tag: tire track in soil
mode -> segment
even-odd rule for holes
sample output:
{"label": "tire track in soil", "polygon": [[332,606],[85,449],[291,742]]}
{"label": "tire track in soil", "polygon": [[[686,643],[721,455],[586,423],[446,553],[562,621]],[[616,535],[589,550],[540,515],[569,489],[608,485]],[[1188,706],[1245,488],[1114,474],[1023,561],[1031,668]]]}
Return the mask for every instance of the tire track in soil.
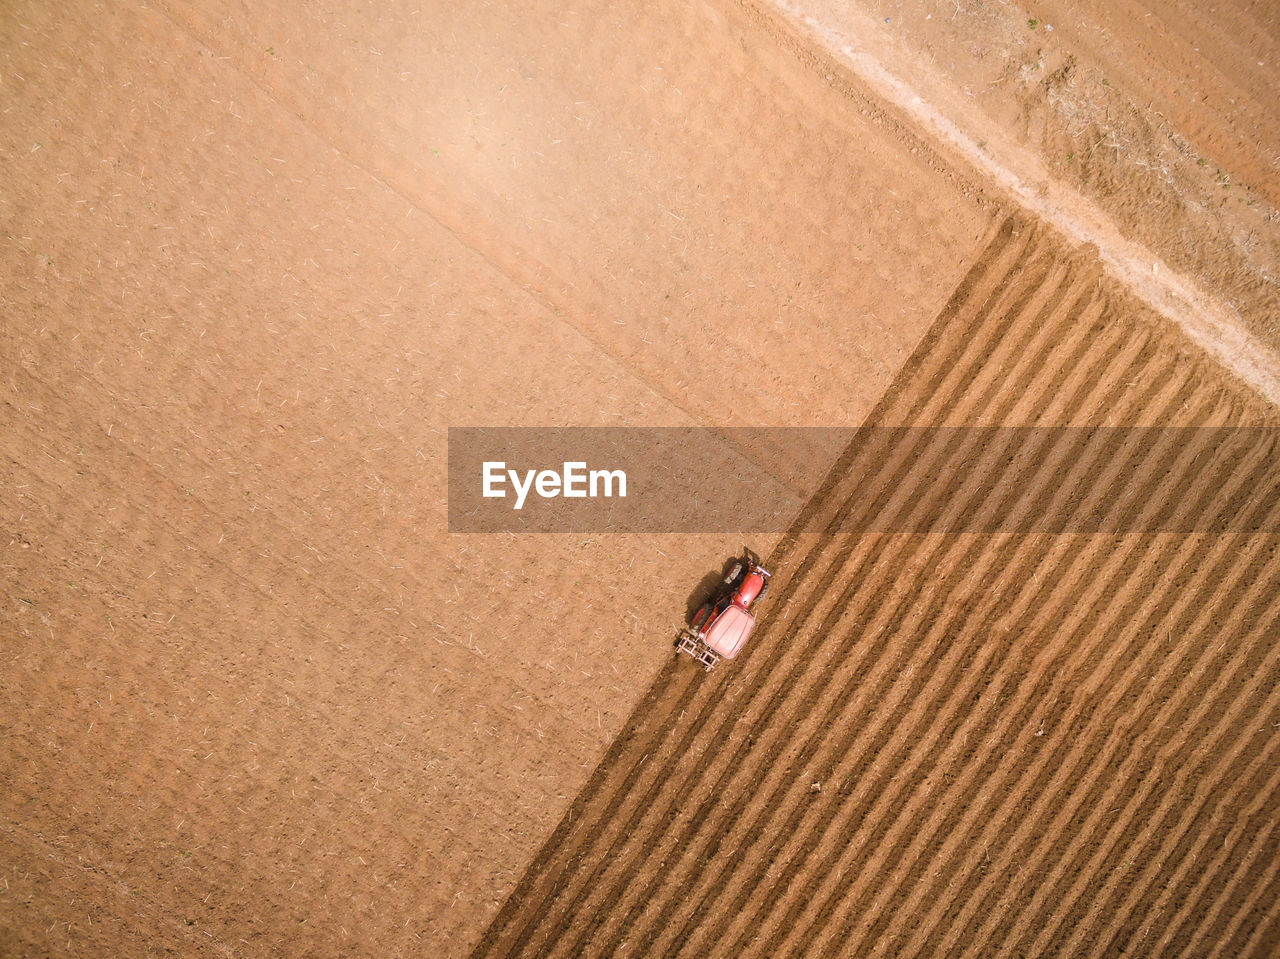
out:
{"label": "tire track in soil", "polygon": [[729,910],[726,911],[730,913],[734,910],[731,909]]}
{"label": "tire track in soil", "polygon": [[[1162,944],[1189,948],[1211,930],[1259,952],[1276,943],[1270,899],[1227,900],[1248,883],[1259,891],[1277,881],[1265,852],[1276,844],[1274,748],[1265,732],[1243,735],[1250,724],[1275,721],[1274,681],[1280,658],[1275,590],[1280,568],[1273,535],[960,536],[850,533],[848,523],[876,515],[904,525],[924,510],[1031,516],[1068,473],[1099,477],[1090,494],[1070,508],[1153,524],[1201,511],[1224,515],[1243,508],[1264,524],[1276,523],[1280,490],[1246,487],[1261,452],[1237,447],[1225,467],[1205,471],[1166,434],[1150,434],[1143,475],[1116,478],[1060,437],[1021,462],[1022,476],[1002,477],[1005,448],[967,450],[972,469],[951,491],[919,484],[963,439],[891,447],[881,434],[862,433],[844,452],[771,557],[779,583],[754,642],[738,662],[707,677],[679,659],[665,669],[477,946],[472,959],[503,956],[832,955],[854,945],[858,953],[903,955],[978,949],[985,955],[1042,954],[1067,941],[1080,956],[1155,946],[1141,930],[1151,910],[1180,906]],[[1001,223],[869,420],[869,424],[1100,423],[1276,425],[1275,414],[1103,282],[1089,252],[1066,255],[1059,238],[1011,216]],[[1220,898],[1200,909],[1179,901],[1174,889],[1215,892]]]}

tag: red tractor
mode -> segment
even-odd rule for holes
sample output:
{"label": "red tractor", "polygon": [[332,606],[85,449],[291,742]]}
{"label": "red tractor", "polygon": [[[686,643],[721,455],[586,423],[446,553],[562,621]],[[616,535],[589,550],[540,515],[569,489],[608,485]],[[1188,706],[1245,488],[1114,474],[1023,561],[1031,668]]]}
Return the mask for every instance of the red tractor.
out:
{"label": "red tractor", "polygon": [[676,642],[677,651],[690,654],[706,671],[712,670],[721,658],[733,659],[744,646],[755,625],[755,619],[748,610],[752,603],[763,597],[767,589],[770,573],[748,556],[734,564],[723,582],[720,594],[699,608],[688,626],[682,629]]}

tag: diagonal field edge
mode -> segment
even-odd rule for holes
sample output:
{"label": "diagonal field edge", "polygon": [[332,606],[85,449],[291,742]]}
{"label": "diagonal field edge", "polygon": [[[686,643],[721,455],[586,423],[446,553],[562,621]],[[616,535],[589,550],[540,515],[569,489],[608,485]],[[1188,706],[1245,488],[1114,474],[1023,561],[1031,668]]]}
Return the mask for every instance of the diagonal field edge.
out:
{"label": "diagonal field edge", "polygon": [[[649,756],[636,747],[638,738],[648,744],[650,734],[662,735],[662,730],[649,730],[650,718],[668,711],[661,708],[664,700],[669,700],[679,672],[677,660],[670,660],[660,671],[551,835],[543,844],[470,955],[474,959],[504,954],[495,950],[544,880],[554,858],[565,846],[576,825],[584,825],[586,811],[595,803],[606,784],[615,778],[618,770],[630,763],[628,780],[632,782]],[[949,327],[948,318],[959,312],[1006,248],[1031,227],[1016,216],[1006,216],[995,224],[976,259],[887,390],[867,417],[867,423],[880,423],[908,391]],[[870,435],[858,432],[832,465],[823,480],[766,560],[777,570],[788,565],[801,537],[810,530],[843,480],[850,464],[859,456]],[[808,563],[783,583],[774,601],[781,607],[796,593],[812,568]],[[678,689],[674,711],[677,715],[694,695],[697,676],[690,676]],[[626,795],[626,787],[617,791],[618,798]],[[768,630],[769,620],[761,628]]]}

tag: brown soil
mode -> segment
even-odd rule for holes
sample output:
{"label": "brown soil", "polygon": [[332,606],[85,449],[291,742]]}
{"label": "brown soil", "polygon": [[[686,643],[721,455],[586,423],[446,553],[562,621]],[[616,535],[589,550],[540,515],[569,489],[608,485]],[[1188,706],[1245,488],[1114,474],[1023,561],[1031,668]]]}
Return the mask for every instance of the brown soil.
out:
{"label": "brown soil", "polygon": [[948,89],[948,113],[968,113],[1009,143],[1032,152],[1050,178],[1097,204],[1124,234],[1220,298],[1230,313],[1274,351],[1280,351],[1280,113],[1280,6],[1258,0],[1223,0],[1207,6],[1187,0],[911,0],[780,0],[834,24],[865,16],[858,29],[875,29],[874,46],[905,76],[916,81],[922,71],[937,75]]}
{"label": "brown soil", "polygon": [[449,537],[445,524],[445,429],[462,424],[859,424],[976,254],[995,212],[875,106],[844,98],[726,15],[639,4],[598,15],[470,8],[424,20],[416,5],[319,10],[170,4],[127,9],[6,4],[3,20],[2,426],[4,668],[0,674],[1,953],[12,954],[465,955],[659,669],[691,586],[743,544],[734,537]]}
{"label": "brown soil", "polygon": [[[1004,229],[1007,204],[856,85],[829,77],[821,55],[781,40],[758,9],[726,2],[596,5],[220,4],[151,0],[140,5],[7,3],[0,12],[0,570],[0,955],[467,956],[508,899],[478,954],[711,948],[771,954],[766,942],[815,954],[842,936],[883,951],[1045,952],[1047,942],[1260,954],[1275,943],[1274,544],[1186,539],[1112,543],[843,540],[815,532],[844,495],[817,467],[794,482],[812,500],[792,536],[749,544],[780,563],[771,625],[743,663],[706,679],[668,657],[690,587],[743,544],[731,536],[450,536],[446,531],[444,432],[452,425],[856,425],[867,419],[986,423],[984,416],[1227,422],[1271,417],[1122,292],[1099,289],[1090,260],[1037,228]],[[1217,236],[1151,220],[1152,243],[1184,249],[1262,334],[1268,282],[1216,270]],[[1264,197],[1264,156],[1224,151],[1223,168]],[[1236,54],[1225,42],[1205,56],[1228,72]]]}
{"label": "brown soil", "polygon": [[[1004,457],[979,458],[965,481],[941,492],[931,487],[931,460],[872,442],[852,449],[770,559],[787,580],[745,658],[708,677],[687,660],[670,664],[472,956],[499,956],[1156,955],[1273,955],[1276,947],[1277,766],[1280,568],[1273,522],[1280,517],[1280,481],[1242,490],[1249,471],[1182,470],[1191,452],[1154,430],[1143,474],[1116,478],[1101,461],[1082,459],[1063,430],[1016,484],[1003,483]],[[1221,378],[1105,283],[1088,259],[1064,256],[1053,237],[1011,221],[992,243],[869,422],[880,424],[1276,424],[1275,412]],[[1013,514],[1059,489],[1067,475],[1097,476],[1076,510],[1137,513],[1144,528],[1158,520],[1143,487],[1169,471],[1186,479],[1172,514],[1244,509],[1272,533],[1217,536],[1146,533],[1110,535],[846,535],[839,531],[858,514],[910,517],[940,506]]]}

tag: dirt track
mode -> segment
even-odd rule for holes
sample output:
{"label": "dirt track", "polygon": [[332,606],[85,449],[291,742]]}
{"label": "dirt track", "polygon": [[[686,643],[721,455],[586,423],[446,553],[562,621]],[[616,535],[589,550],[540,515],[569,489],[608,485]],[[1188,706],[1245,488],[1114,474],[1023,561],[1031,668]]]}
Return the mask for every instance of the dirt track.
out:
{"label": "dirt track", "polygon": [[[869,447],[848,450],[843,466],[771,559],[787,578],[762,638],[735,667],[706,678],[687,661],[670,665],[473,956],[682,955],[1271,955],[1277,945],[1275,789],[1280,577],[1274,534],[1219,538],[1147,532],[1105,536],[840,536],[841,513],[927,510],[912,485],[926,486],[931,465]],[[885,424],[1275,423],[1274,414],[1228,384],[1101,283],[1088,261],[1064,256],[1051,237],[1011,222],[997,235],[871,422]],[[1084,510],[1148,512],[1141,477],[1116,478],[1065,448],[1048,448],[1011,497],[993,478],[1005,461],[995,455],[946,496],[1004,513],[1051,494],[1064,473],[1100,469]],[[1242,491],[1242,469],[1225,474],[1188,472],[1180,509],[1219,512],[1243,494],[1246,509],[1270,531],[1280,509],[1280,484]],[[1173,445],[1149,450],[1152,479],[1190,455]]]}
{"label": "dirt track", "polygon": [[[1275,542],[1148,537],[1093,542],[822,537],[846,490],[825,487],[776,554],[779,582],[761,640],[744,662],[705,681],[668,657],[690,586],[743,544],[733,537],[450,537],[445,531],[444,432],[450,425],[855,425],[865,422],[1271,422],[1271,416],[1041,228],[1007,219],[1008,202],[757,8],[726,2],[492,6],[209,4],[155,0],[130,7],[10,3],[0,17],[0,485],[0,953],[7,955],[468,955],[515,888],[476,956],[659,951],[818,954],[840,936],[882,951],[1084,952],[1127,941],[1134,952],[1267,951],[1276,939]],[[1237,265],[1217,240],[1266,225],[1254,219],[1177,221],[1164,238],[1228,292],[1262,334],[1273,285]],[[1152,230],[1161,207],[1118,175],[1107,187]],[[910,496],[871,449],[849,462]]]}

